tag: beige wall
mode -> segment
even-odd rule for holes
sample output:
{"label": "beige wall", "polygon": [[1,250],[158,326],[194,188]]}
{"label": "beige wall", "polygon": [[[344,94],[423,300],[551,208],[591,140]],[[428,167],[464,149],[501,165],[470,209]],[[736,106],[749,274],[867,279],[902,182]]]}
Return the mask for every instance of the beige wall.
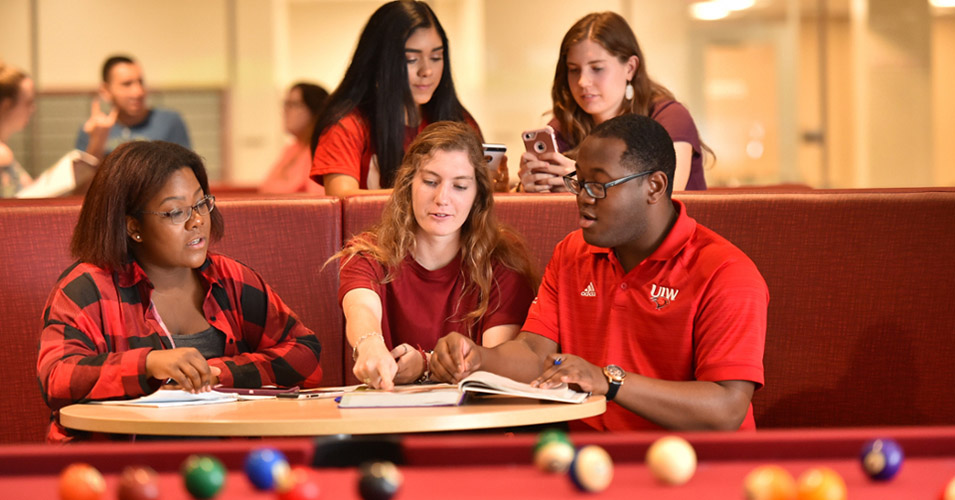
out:
{"label": "beige wall", "polygon": [[143,63],[148,85],[165,87],[206,86],[223,86],[227,84],[226,63],[226,0],[206,0],[199,2],[188,0],[139,1],[133,2],[110,0],[44,0],[38,3],[38,84],[45,90],[88,88],[96,86],[100,81],[99,70],[103,60],[115,52],[126,52],[134,55]]}
{"label": "beige wall", "polygon": [[934,163],[933,176],[935,185],[955,186],[955,91],[955,66],[951,57],[955,52],[955,16],[936,20],[933,27],[932,93],[934,137]]}
{"label": "beige wall", "polygon": [[16,66],[32,72],[32,60],[30,48],[30,40],[32,35],[31,26],[30,0],[3,0],[0,4],[0,41],[0,58],[5,62]]}

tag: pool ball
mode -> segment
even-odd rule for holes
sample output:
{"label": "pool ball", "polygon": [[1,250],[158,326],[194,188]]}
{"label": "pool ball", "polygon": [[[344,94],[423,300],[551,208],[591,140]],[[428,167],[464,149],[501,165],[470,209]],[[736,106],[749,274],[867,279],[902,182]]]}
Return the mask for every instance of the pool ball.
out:
{"label": "pool ball", "polygon": [[885,438],[870,440],[864,445],[860,454],[861,465],[865,473],[871,478],[875,480],[888,480],[893,478],[897,474],[901,467],[904,460],[904,454],[900,445],[894,440]]}
{"label": "pool ball", "polygon": [[364,464],[361,466],[360,471],[358,487],[361,498],[365,500],[388,500],[392,498],[400,488],[403,480],[401,473],[393,463],[385,461]]}
{"label": "pool ball", "polygon": [[558,429],[548,429],[541,432],[538,436],[534,449],[535,453],[542,447],[547,444],[554,441],[566,443],[572,446],[574,446],[568,435],[564,432]]}
{"label": "pool ball", "polygon": [[610,455],[602,448],[596,445],[587,445],[578,450],[570,466],[569,475],[574,485],[580,490],[594,493],[604,491],[613,480],[614,468]]}
{"label": "pool ball", "polygon": [[317,477],[317,473],[313,470],[305,466],[298,465],[291,468],[288,474],[276,486],[278,500],[317,500],[320,496],[320,489]]}
{"label": "pool ball", "polygon": [[59,494],[61,500],[97,500],[101,498],[106,488],[105,481],[101,473],[94,467],[85,463],[75,463],[66,467],[61,473],[59,479]]}
{"label": "pool ball", "polygon": [[795,500],[797,492],[795,479],[787,470],[775,465],[764,465],[755,468],[744,478],[744,496],[746,500]]}
{"label": "pool ball", "polygon": [[817,467],[805,471],[799,478],[797,482],[797,496],[798,500],[845,500],[847,496],[847,488],[844,480],[838,473],[827,467]]}
{"label": "pool ball", "polygon": [[248,455],[245,462],[244,467],[245,474],[256,489],[266,491],[274,490],[279,482],[283,481],[285,477],[289,474],[289,465],[285,456],[279,451],[273,448],[266,447],[253,450]]}
{"label": "pool ball", "polygon": [[653,476],[663,483],[674,485],[681,485],[689,481],[695,472],[697,463],[695,451],[688,441],[678,436],[666,436],[655,441],[648,450],[646,456],[646,462]]}
{"label": "pool ball", "polygon": [[201,500],[211,498],[217,494],[224,486],[226,477],[226,470],[220,461],[211,455],[191,455],[182,464],[181,471],[186,489],[193,497]]}
{"label": "pool ball", "polygon": [[118,496],[119,500],[156,500],[160,498],[159,480],[159,476],[152,468],[145,466],[128,466],[122,471],[119,482],[118,491]]}
{"label": "pool ball", "polygon": [[545,472],[552,473],[562,473],[567,472],[575,456],[575,449],[571,444],[561,441],[551,441],[536,450],[534,456],[534,462],[538,469]]}

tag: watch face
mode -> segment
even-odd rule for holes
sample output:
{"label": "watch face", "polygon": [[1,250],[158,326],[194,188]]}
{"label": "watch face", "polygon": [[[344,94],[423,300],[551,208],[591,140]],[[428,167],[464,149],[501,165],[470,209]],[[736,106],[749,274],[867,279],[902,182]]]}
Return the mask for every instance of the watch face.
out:
{"label": "watch face", "polygon": [[626,373],[623,369],[616,365],[609,365],[604,368],[605,374],[609,377],[615,381],[622,381],[626,374]]}

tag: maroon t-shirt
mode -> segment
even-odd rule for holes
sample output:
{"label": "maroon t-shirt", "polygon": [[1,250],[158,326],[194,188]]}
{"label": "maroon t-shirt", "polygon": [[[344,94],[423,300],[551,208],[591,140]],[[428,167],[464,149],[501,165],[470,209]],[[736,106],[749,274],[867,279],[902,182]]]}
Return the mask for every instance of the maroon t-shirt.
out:
{"label": "maroon t-shirt", "polygon": [[[673,142],[688,142],[692,148],[691,169],[685,190],[706,190],[707,186],[704,175],[702,149],[698,131],[688,110],[681,104],[674,100],[663,100],[655,103],[650,112],[650,117],[662,125],[669,134]],[[561,131],[559,122],[555,118],[548,124],[555,129],[558,150],[562,153],[573,148],[576,144],[571,144]]]}
{"label": "maroon t-shirt", "polygon": [[481,343],[484,331],[498,325],[523,324],[535,292],[525,277],[497,262],[493,265],[494,284],[491,288],[488,312],[470,325],[462,319],[477,306],[479,293],[475,290],[462,297],[463,290],[470,280],[462,271],[461,259],[455,259],[443,268],[431,271],[424,268],[409,255],[401,264],[397,277],[392,282],[381,284],[387,272],[381,263],[360,254],[342,266],[340,278],[339,304],[348,291],[358,288],[366,288],[375,291],[381,299],[383,312],[382,333],[389,349],[402,343],[428,350],[432,349],[439,338],[451,332],[466,334],[476,342]]}

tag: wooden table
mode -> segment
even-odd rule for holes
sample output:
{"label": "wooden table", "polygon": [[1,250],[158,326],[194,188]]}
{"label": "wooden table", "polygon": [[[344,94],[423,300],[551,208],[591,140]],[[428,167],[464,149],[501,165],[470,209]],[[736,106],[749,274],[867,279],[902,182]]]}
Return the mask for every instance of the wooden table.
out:
{"label": "wooden table", "polygon": [[184,407],[146,408],[75,403],[60,410],[60,421],[65,427],[85,431],[126,434],[187,436],[309,436],[343,434],[382,434],[480,429],[532,425],[565,421],[600,415],[607,409],[604,396],[592,396],[580,404],[557,403],[502,396],[471,398],[465,405],[443,407],[339,409],[334,399],[266,399]]}

